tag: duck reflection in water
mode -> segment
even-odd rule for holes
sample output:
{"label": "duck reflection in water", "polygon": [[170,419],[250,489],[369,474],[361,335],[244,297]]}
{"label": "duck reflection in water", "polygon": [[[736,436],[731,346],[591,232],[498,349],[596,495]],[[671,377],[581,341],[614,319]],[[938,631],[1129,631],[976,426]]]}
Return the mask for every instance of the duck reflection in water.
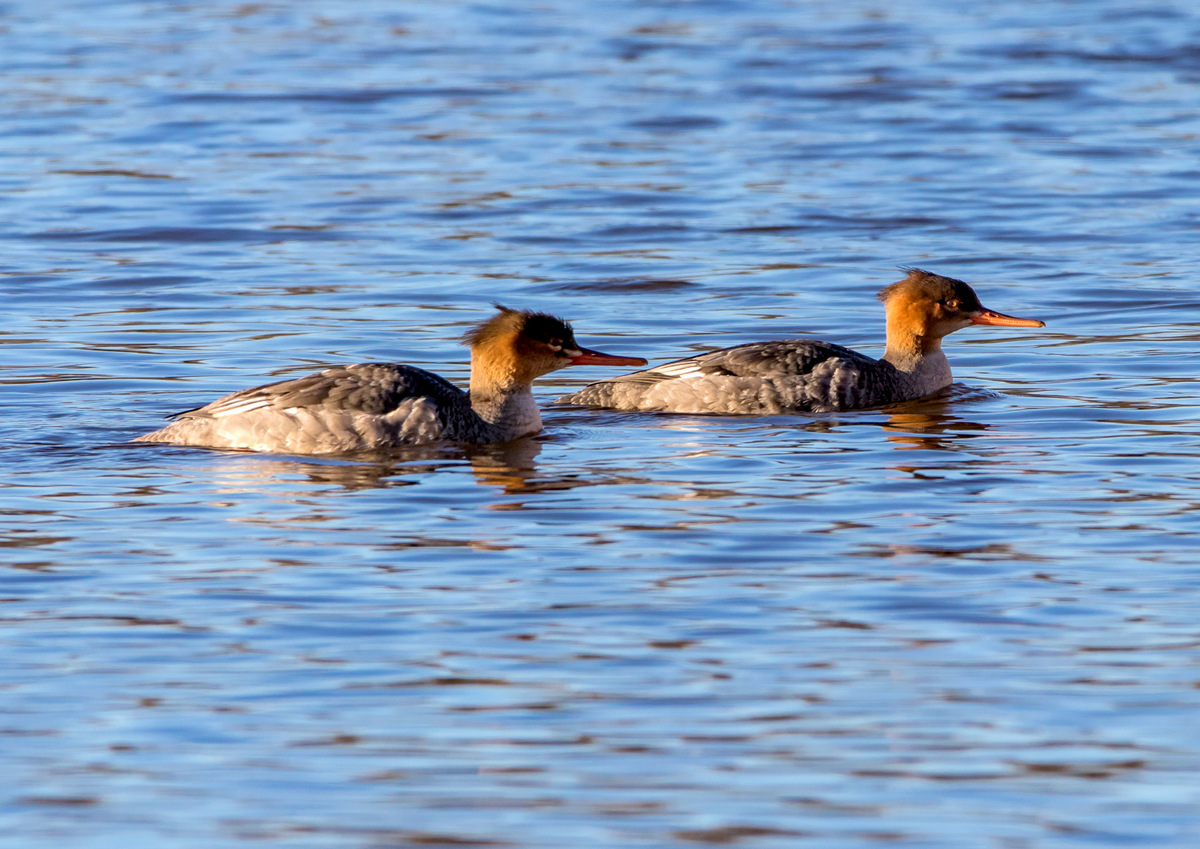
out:
{"label": "duck reflection in water", "polygon": [[920,401],[898,405],[895,409],[887,410],[888,418],[880,425],[887,435],[886,439],[898,450],[918,449],[948,451],[958,451],[962,449],[961,441],[992,429],[991,425],[966,419],[961,416],[964,401],[995,397],[994,393],[970,388],[961,384],[954,385]]}
{"label": "duck reflection in water", "polygon": [[414,446],[356,456],[354,460],[305,458],[258,454],[222,455],[219,465],[213,465],[206,477],[218,484],[221,493],[290,488],[289,496],[311,493],[310,487],[340,487],[350,491],[416,485],[436,474],[459,471],[468,463],[477,484],[498,488],[507,494],[514,494],[566,489],[585,483],[577,477],[549,478],[539,475],[536,459],[543,449],[541,443],[532,437],[501,443],[473,446],[444,445],[436,446]]}

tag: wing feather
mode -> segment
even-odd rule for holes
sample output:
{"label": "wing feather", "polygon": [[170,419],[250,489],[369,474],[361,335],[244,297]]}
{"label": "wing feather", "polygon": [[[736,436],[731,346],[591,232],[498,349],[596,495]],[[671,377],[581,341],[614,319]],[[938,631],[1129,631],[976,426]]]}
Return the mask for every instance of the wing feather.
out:
{"label": "wing feather", "polygon": [[859,364],[876,364],[876,360],[840,345],[805,339],[753,343],[722,349],[605,380],[599,383],[628,383],[651,385],[664,381],[703,375],[725,375],[741,377],[777,377],[785,375],[804,376],[822,363],[835,357]]}
{"label": "wing feather", "polygon": [[466,393],[445,379],[419,368],[391,363],[368,363],[334,367],[302,377],[250,388],[227,395],[199,408],[175,414],[170,418],[221,418],[269,408],[281,411],[299,408],[384,415],[394,410],[406,399],[424,397],[432,398],[443,411],[469,405]]}

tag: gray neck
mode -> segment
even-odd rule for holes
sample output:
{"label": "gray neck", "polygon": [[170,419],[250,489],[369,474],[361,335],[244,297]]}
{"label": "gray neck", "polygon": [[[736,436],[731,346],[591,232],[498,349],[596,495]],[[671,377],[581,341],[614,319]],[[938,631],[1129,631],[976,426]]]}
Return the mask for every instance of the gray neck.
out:
{"label": "gray neck", "polygon": [[529,386],[525,385],[507,390],[485,394],[470,393],[471,408],[482,420],[494,429],[494,438],[504,441],[536,433],[541,430],[541,417]]}
{"label": "gray neck", "polygon": [[920,397],[937,391],[951,384],[952,376],[949,362],[939,346],[924,354],[916,351],[898,352],[890,347],[883,359],[895,367],[904,377],[914,397]]}

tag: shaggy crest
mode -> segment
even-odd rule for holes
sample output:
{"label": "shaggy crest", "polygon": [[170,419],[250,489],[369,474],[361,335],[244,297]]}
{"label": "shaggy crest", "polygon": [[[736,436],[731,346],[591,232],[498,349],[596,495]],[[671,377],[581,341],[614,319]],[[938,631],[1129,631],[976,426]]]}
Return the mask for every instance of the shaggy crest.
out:
{"label": "shaggy crest", "polygon": [[904,268],[908,273],[904,279],[885,287],[878,293],[877,298],[886,305],[890,301],[898,296],[904,296],[911,299],[922,298],[945,304],[956,300],[956,306],[963,311],[970,312],[983,309],[976,294],[969,285],[960,280],[939,275],[918,268]]}
{"label": "shaggy crest", "polygon": [[488,344],[502,337],[522,335],[541,342],[555,342],[566,347],[576,347],[571,325],[562,319],[542,312],[511,309],[497,303],[492,305],[499,311],[496,315],[465,332],[462,337],[462,343],[471,348]]}

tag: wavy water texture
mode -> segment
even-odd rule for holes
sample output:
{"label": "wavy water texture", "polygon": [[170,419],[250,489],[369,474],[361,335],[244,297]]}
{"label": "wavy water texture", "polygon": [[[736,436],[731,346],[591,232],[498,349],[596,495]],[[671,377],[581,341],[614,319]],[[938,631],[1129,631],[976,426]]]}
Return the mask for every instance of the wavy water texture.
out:
{"label": "wavy water texture", "polygon": [[[0,720],[7,782],[0,794],[0,845],[81,847],[408,846],[1016,849],[1146,846],[1193,849],[1200,826],[1197,649],[1200,452],[1197,155],[1200,24],[1184,2],[733,2],[345,3],[13,3],[0,8],[0,292],[0,393],[6,485],[0,493]],[[537,385],[547,430],[540,437],[476,450],[448,445],[347,461],[128,445],[171,414],[241,388],[345,362],[400,360],[466,381],[461,333],[499,302],[567,315],[583,344],[662,362],[718,346],[805,335],[880,354],[883,314],[873,295],[905,264],[969,280],[990,308],[1047,321],[1047,329],[969,328],[946,340],[957,383],[942,395],[899,408],[838,415],[752,419],[624,414],[549,405],[602,372],[560,371]]]}

